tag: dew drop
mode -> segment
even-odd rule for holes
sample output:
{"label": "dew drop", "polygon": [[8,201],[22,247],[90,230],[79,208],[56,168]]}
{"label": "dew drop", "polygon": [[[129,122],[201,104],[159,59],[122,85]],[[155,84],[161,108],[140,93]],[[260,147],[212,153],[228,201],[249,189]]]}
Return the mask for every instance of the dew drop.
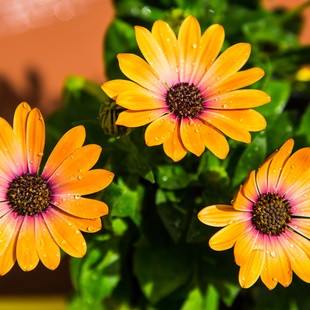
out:
{"label": "dew drop", "polygon": [[45,258],[47,258],[47,254],[45,252],[42,256]]}
{"label": "dew drop", "polygon": [[195,131],[196,133],[200,132],[199,129],[196,129]]}
{"label": "dew drop", "polygon": [[274,277],[271,279],[275,282],[278,282],[278,279],[275,277]]}
{"label": "dew drop", "polygon": [[76,177],[80,180],[84,178],[83,177],[82,175],[78,175],[78,177]]}
{"label": "dew drop", "polygon": [[77,235],[81,233],[78,229],[74,232],[77,234]]}
{"label": "dew drop", "polygon": [[66,240],[63,240],[59,243],[63,246],[67,244]]}
{"label": "dew drop", "polygon": [[113,179],[114,175],[112,174],[111,173],[108,177],[109,179]]}
{"label": "dew drop", "polygon": [[38,155],[39,156],[41,157],[45,154],[43,152],[39,152]]}
{"label": "dew drop", "polygon": [[295,167],[294,163],[293,165],[292,163],[291,168],[294,169]]}
{"label": "dew drop", "polygon": [[95,231],[94,227],[90,226],[88,226],[86,230],[89,232],[94,232]]}
{"label": "dew drop", "polygon": [[153,138],[157,141],[159,141],[159,137],[157,137]]}
{"label": "dew drop", "polygon": [[63,196],[62,201],[65,202],[66,200],[65,196],[64,198]]}
{"label": "dew drop", "polygon": [[293,248],[295,247],[295,245],[291,243],[290,242],[290,247]]}
{"label": "dew drop", "polygon": [[223,104],[222,107],[223,109],[227,109],[229,106],[227,104]]}
{"label": "dew drop", "polygon": [[276,253],[273,251],[271,251],[270,254],[270,256],[275,258],[276,257]]}
{"label": "dew drop", "polygon": [[193,48],[195,48],[193,49],[197,48],[197,44],[193,44],[192,47]]}

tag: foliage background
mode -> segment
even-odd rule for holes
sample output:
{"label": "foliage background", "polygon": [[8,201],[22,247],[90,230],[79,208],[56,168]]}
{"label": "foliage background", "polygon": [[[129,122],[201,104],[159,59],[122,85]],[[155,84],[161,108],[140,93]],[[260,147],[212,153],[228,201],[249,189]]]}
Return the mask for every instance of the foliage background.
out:
{"label": "foliage background", "polygon": [[[267,156],[292,136],[295,141],[295,149],[310,145],[310,93],[309,80],[297,78],[302,65],[310,64],[310,47],[299,45],[298,33],[302,24],[301,12],[310,2],[290,11],[266,11],[259,1],[233,0],[154,0],[150,1],[134,0],[114,0],[116,15],[103,40],[103,62],[109,79],[124,78],[118,66],[116,55],[120,52],[140,53],[137,47],[133,26],[141,25],[149,29],[157,19],[164,19],[176,30],[186,16],[191,14],[198,19],[203,31],[214,22],[224,25],[226,36],[224,49],[238,42],[249,42],[252,46],[252,54],[245,67],[262,67],[267,75],[251,87],[266,91],[272,98],[272,103],[256,109],[264,115],[268,124],[266,131],[252,134],[252,144],[246,145],[229,139],[231,150],[226,160],[221,161],[207,151],[199,158],[190,153],[182,161],[175,163],[165,155],[161,147],[147,147],[144,142],[144,128],[137,128],[124,135],[109,135],[115,129],[122,133],[127,130],[102,123],[100,112],[114,103],[103,93],[99,84],[81,77],[72,76],[66,79],[63,90],[62,108],[47,119],[47,154],[63,133],[73,126],[83,124],[87,131],[87,143],[96,143],[103,147],[102,155],[97,165],[113,171],[116,175],[112,185],[94,197],[107,203],[110,208],[110,214],[102,219],[104,228],[99,233],[86,235],[89,250],[83,259],[70,259],[72,281],[75,289],[68,302],[70,310],[84,310],[144,309],[148,310],[245,309],[306,309],[310,302],[309,285],[294,276],[292,285],[284,289],[280,284],[271,292],[259,281],[249,289],[241,289],[238,283],[238,267],[234,264],[233,251],[215,252],[208,247],[208,240],[218,229],[206,226],[198,221],[197,214],[203,207],[215,203],[229,203],[237,189],[251,170],[257,169]],[[104,111],[115,117],[115,109]]]}

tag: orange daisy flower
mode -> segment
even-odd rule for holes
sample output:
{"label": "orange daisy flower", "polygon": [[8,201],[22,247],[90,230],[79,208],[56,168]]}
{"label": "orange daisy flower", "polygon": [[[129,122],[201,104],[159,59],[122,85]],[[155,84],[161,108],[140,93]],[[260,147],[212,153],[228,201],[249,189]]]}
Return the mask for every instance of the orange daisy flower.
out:
{"label": "orange daisy flower", "polygon": [[86,252],[86,243],[81,231],[90,232],[95,232],[101,229],[101,221],[100,217],[108,213],[108,207],[104,202],[82,197],[81,195],[90,194],[101,190],[110,184],[114,176],[111,172],[101,169],[89,170],[97,161],[101,152],[100,145],[90,145],[82,146],[85,139],[85,130],[83,126],[77,126],[67,132],[59,141],[50,155],[42,172],[38,173],[43,153],[45,141],[45,127],[43,117],[37,108],[31,109],[27,103],[21,103],[16,109],[14,117],[13,128],[4,119],[0,118],[0,218],[0,275],[6,274],[13,266],[16,260],[21,268],[25,271],[29,271],[35,268],[40,260],[48,268],[53,270],[60,264],[60,248],[70,255],[76,257],[82,257]]}
{"label": "orange daisy flower", "polygon": [[258,131],[266,128],[266,120],[252,108],[268,103],[270,99],[269,95],[262,91],[251,89],[237,90],[255,82],[263,77],[264,71],[259,67],[237,72],[246,62],[250,55],[251,46],[247,43],[240,43],[232,46],[225,51],[217,58],[224,41],[224,28],[217,24],[211,26],[201,35],[200,25],[194,17],[190,16],[185,19],[180,28],[177,38],[168,24],[161,20],[155,21],[151,32],[140,26],[135,27],[137,43],[145,60],[133,54],[119,54],[118,58],[121,71],[132,81],[124,80],[114,80],[106,82],[102,86],[105,93],[110,97],[116,100],[117,104],[127,109],[119,115],[116,124],[131,127],[138,127],[150,123],[145,132],[145,141],[148,146],[162,145],[166,154],[175,161],[181,160],[188,151],[200,156],[206,147],[219,158],[224,159],[229,151],[229,146],[223,134],[235,140],[250,143],[251,139],[250,131]]}
{"label": "orange daisy flower", "polygon": [[207,207],[201,210],[198,215],[199,220],[208,225],[224,228],[219,231],[209,240],[210,248],[219,251],[228,249],[234,246],[234,253],[236,264],[240,266],[239,279],[240,285],[245,288],[252,286],[260,276],[262,281],[269,289],[273,289],[278,282],[286,287],[292,282],[292,270],[305,282],[310,282],[310,176],[309,172],[310,166],[310,148],[300,149],[290,156],[294,142],[291,138],[277,151],[272,154],[262,165],[257,172],[252,170],[244,184],[240,188],[232,202],[232,205],[215,205]]}

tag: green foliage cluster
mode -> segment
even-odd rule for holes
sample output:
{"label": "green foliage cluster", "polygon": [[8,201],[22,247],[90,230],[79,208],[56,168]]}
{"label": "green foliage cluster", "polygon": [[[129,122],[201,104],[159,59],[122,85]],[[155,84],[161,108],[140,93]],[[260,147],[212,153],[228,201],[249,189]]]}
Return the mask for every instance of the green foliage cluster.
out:
{"label": "green foliage cluster", "polygon": [[190,153],[182,161],[175,163],[165,155],[161,147],[146,147],[144,140],[144,128],[136,128],[126,135],[110,135],[101,127],[99,111],[103,104],[109,104],[110,100],[103,92],[98,84],[80,77],[72,76],[67,78],[64,83],[62,108],[47,119],[48,148],[51,149],[64,132],[73,126],[83,124],[87,132],[87,142],[102,145],[102,154],[96,166],[115,172],[115,178],[112,184],[102,192],[93,196],[107,203],[110,209],[109,214],[102,218],[103,228],[99,233],[86,235],[88,248],[86,256],[81,259],[71,259],[71,269],[72,281],[75,289],[69,301],[69,310],[106,310],[144,309],[148,310],[251,309],[279,309],[284,310],[307,309],[310,301],[309,284],[302,282],[295,276],[290,287],[284,289],[280,284],[270,292],[259,280],[252,288],[245,290],[240,288],[238,282],[238,267],[234,264],[233,251],[217,252],[210,250],[208,240],[218,229],[203,225],[197,218],[197,214],[203,207],[216,203],[229,204],[234,194],[249,172],[258,168],[268,155],[283,144],[289,138],[295,138],[295,149],[310,145],[310,83],[296,80],[296,73],[303,64],[310,64],[310,47],[298,44],[298,33],[303,23],[300,14],[309,3],[290,11],[266,11],[258,0],[187,0],[114,0],[116,15],[104,39],[103,59],[109,79],[124,78],[118,66],[116,55],[120,52],[139,53],[135,39],[133,25],[141,25],[150,29],[154,21],[162,19],[168,22],[176,31],[184,17],[191,14],[198,19],[203,31],[213,23],[221,23],[226,30],[225,48],[239,42],[249,42],[252,46],[252,54],[246,66],[263,68],[267,75],[253,87],[267,92],[272,98],[272,103],[256,109],[266,117],[268,125],[265,131],[252,134],[252,142],[248,145],[229,140],[231,150],[227,158],[221,161],[207,151],[199,158]]}

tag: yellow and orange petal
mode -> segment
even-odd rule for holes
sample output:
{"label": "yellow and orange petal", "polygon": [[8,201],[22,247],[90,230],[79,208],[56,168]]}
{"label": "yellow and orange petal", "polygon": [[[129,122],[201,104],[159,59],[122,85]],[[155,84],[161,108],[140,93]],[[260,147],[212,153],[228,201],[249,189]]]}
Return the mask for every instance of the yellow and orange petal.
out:
{"label": "yellow and orange petal", "polygon": [[[233,199],[231,205],[215,205],[204,208],[198,213],[198,217],[201,222],[208,225],[223,228],[210,238],[209,244],[212,249],[220,251],[233,247],[236,264],[240,266],[239,279],[240,285],[245,288],[252,286],[260,276],[262,281],[269,289],[273,289],[278,283],[286,287],[291,284],[293,272],[305,282],[310,282],[310,210],[309,206],[310,182],[309,172],[310,168],[310,148],[302,148],[291,155],[294,144],[293,139],[288,139],[281,148],[270,155],[257,171],[252,171]],[[256,226],[254,218],[254,213],[257,208],[256,204],[262,196],[273,194],[282,197],[289,206],[290,216],[287,221],[284,229],[277,234],[266,233]],[[280,209],[281,205],[276,205]]]}
{"label": "yellow and orange petal", "polygon": [[[102,89],[121,106],[128,110],[120,113],[116,124],[129,127],[138,127],[150,124],[145,133],[145,141],[148,146],[163,144],[164,153],[175,161],[179,161],[189,152],[199,156],[204,152],[205,148],[209,149],[214,155],[222,159],[226,158],[229,148],[225,135],[235,140],[247,143],[251,142],[250,131],[260,131],[266,127],[266,122],[263,116],[251,109],[270,102],[270,96],[262,91],[253,89],[239,90],[263,78],[264,72],[261,68],[255,68],[239,71],[244,65],[250,56],[251,46],[247,43],[239,43],[232,46],[219,55],[224,41],[224,28],[220,25],[211,25],[202,35],[198,21],[190,15],[182,22],[177,38],[169,25],[161,20],[155,22],[151,31],[139,26],[135,26],[136,40],[144,59],[134,54],[118,54],[120,70],[132,81],[122,80],[108,81],[102,85]],[[182,92],[187,99],[181,104],[175,96],[170,91],[182,84]],[[192,110],[193,98],[202,98],[196,99],[197,110]],[[191,92],[198,91],[199,95],[185,95],[187,91]],[[175,108],[172,108],[170,100],[176,100]],[[160,128],[158,119],[165,122],[164,126]],[[200,128],[189,126],[193,123],[199,123]],[[168,120],[175,120],[175,125],[170,124]]]}
{"label": "yellow and orange petal", "polygon": [[[60,262],[60,248],[70,255],[76,257],[82,257],[86,252],[86,242],[81,232],[95,232],[101,229],[101,221],[100,217],[108,213],[108,206],[102,201],[81,197],[102,190],[112,182],[114,174],[104,169],[91,169],[98,160],[101,152],[101,147],[93,144],[83,146],[86,135],[84,126],[76,126],[63,135],[53,150],[40,174],[39,169],[44,150],[45,136],[45,127],[43,117],[38,109],[31,109],[27,103],[23,102],[17,108],[14,115],[13,128],[1,117],[0,122],[2,129],[0,136],[1,145],[0,150],[0,195],[1,199],[0,206],[0,275],[4,275],[12,268],[16,261],[24,271],[29,271],[35,268],[40,261],[48,268],[52,270],[56,269]],[[16,181],[25,174],[32,176],[40,176],[48,188],[50,199],[47,206],[40,210],[31,212],[12,208],[10,198],[7,193],[12,181]]]}

